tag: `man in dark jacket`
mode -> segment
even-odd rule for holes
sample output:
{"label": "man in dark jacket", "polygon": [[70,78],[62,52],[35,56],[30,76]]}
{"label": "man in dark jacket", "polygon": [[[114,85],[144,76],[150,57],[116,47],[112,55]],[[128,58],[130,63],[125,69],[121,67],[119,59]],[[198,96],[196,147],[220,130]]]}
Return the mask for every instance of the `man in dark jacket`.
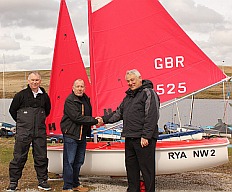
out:
{"label": "man in dark jacket", "polygon": [[156,143],[158,136],[158,127],[159,111],[160,101],[158,95],[154,91],[152,82],[148,80],[142,80],[140,73],[135,69],[129,71],[127,71],[126,76],[126,80],[128,84],[129,88],[126,92],[126,95],[119,107],[118,106],[117,110],[107,116],[102,117],[105,124],[106,123],[113,123],[123,119],[123,127],[122,136],[125,137],[125,161],[127,174],[128,184],[127,192],[140,192],[140,170],[144,180],[146,192],[155,192],[155,151]]}
{"label": "man in dark jacket", "polygon": [[89,97],[84,93],[85,89],[85,85],[83,80],[78,79],[74,82],[72,92],[67,98],[64,105],[64,114],[61,121],[61,128],[63,135],[64,140],[63,163],[63,177],[64,183],[62,192],[69,191],[80,191],[84,192],[89,189],[80,185],[79,177],[80,169],[84,162],[86,147],[86,136],[90,136],[91,132],[91,126],[98,124],[98,120],[92,117],[92,109]]}
{"label": "man in dark jacket", "polygon": [[12,117],[16,122],[16,131],[14,151],[14,157],[9,166],[10,184],[6,191],[15,191],[18,185],[18,181],[22,175],[22,171],[27,160],[29,150],[32,143],[32,151],[34,159],[34,166],[37,174],[37,178],[39,182],[38,187],[40,189],[47,190],[51,189],[47,181],[48,177],[47,172],[48,174],[47,166],[48,168],[47,150],[46,131],[45,118],[49,115],[51,107],[50,100],[44,88],[40,87],[41,81],[41,76],[38,72],[34,71],[29,74],[28,79],[28,87],[15,95],[11,104],[9,111]]}

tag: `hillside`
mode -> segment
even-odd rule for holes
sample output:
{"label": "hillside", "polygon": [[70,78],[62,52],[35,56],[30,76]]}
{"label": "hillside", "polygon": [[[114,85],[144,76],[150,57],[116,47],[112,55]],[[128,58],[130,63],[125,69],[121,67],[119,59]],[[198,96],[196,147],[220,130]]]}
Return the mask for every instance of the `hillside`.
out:
{"label": "hillside", "polygon": [[[27,78],[29,71],[19,71],[15,72],[5,72],[4,75],[5,94],[5,98],[13,98],[13,96],[27,85]],[[223,98],[222,93],[222,85],[217,85],[207,90],[197,94],[195,98],[210,98],[221,99]],[[48,92],[50,80],[50,75],[51,71],[49,70],[41,70],[40,72],[42,76],[42,87],[44,87],[47,92]],[[1,71],[0,76],[0,98],[3,98],[3,75]],[[232,67],[228,66],[227,66],[223,68],[225,72],[228,76],[232,76]],[[86,68],[87,72],[88,76],[89,74],[89,68]]]}

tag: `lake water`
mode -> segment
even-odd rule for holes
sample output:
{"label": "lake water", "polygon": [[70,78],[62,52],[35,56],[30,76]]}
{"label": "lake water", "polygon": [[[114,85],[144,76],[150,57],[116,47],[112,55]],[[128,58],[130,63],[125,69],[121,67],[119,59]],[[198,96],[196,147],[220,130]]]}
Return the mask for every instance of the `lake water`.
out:
{"label": "lake water", "polygon": [[[194,104],[192,118],[192,125],[201,126],[211,126],[215,125],[218,121],[218,119],[223,119],[223,123],[224,122],[228,124],[232,124],[232,107],[228,104],[232,102],[230,100],[226,102],[224,100],[214,99],[195,99]],[[182,125],[184,125],[189,124],[191,107],[191,99],[184,99],[178,103],[163,109],[161,109],[160,121],[159,126],[163,125],[168,121],[172,122],[179,123],[179,121],[177,109],[178,108]]]}
{"label": "lake water", "polygon": [[[216,124],[218,120],[219,119],[223,119],[224,116],[224,118],[224,122],[228,124],[232,124],[232,107],[228,104],[232,102],[232,101],[229,101],[226,106],[226,111],[225,115],[224,115],[225,107],[225,103],[223,100],[213,99],[196,99],[194,102],[193,116],[192,121],[192,125],[201,126],[212,126]],[[165,123],[170,122],[179,123],[179,118],[181,121],[181,125],[189,124],[191,104],[191,99],[185,99],[181,101],[176,105],[176,104],[171,105],[160,110],[160,114],[159,127],[163,127]],[[9,110],[9,106],[12,100],[13,99],[0,99],[0,119],[1,123],[2,121],[15,124],[14,120],[11,117],[8,111]],[[178,112],[179,110],[180,118],[178,116]]]}

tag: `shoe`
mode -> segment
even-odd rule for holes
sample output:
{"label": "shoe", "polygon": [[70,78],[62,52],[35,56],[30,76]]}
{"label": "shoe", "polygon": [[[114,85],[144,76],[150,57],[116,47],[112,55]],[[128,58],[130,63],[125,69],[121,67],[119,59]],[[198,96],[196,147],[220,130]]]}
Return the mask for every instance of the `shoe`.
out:
{"label": "shoe", "polygon": [[47,191],[51,190],[51,188],[49,184],[48,185],[47,181],[43,181],[39,183],[38,188],[43,190]]}
{"label": "shoe", "polygon": [[86,192],[90,191],[89,190],[89,188],[85,187],[82,186],[82,185],[78,185],[80,186],[73,188],[73,191]]}
{"label": "shoe", "polygon": [[16,182],[10,182],[10,183],[6,191],[11,192],[13,192],[17,190],[17,187],[18,183]]}

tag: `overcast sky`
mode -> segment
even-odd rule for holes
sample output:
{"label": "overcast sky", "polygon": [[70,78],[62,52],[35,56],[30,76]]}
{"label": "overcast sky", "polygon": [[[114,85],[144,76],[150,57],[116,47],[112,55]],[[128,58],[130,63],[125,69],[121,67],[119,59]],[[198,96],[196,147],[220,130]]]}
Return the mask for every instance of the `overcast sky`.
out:
{"label": "overcast sky", "polygon": [[[0,71],[3,71],[5,65],[5,71],[32,70],[51,69],[56,32],[60,0],[0,0]],[[232,65],[232,0],[160,0],[163,5],[178,23],[199,47],[218,65]],[[81,49],[85,65],[89,67],[88,52],[87,17],[87,0],[66,0],[76,35],[77,41]]]}

